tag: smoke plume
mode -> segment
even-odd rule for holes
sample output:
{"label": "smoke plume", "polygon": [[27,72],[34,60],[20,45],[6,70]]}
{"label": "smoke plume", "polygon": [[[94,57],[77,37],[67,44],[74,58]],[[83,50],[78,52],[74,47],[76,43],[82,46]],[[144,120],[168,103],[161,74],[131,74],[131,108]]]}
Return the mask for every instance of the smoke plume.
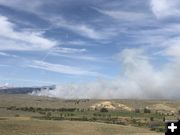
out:
{"label": "smoke plume", "polygon": [[147,54],[147,52],[142,49],[124,49],[118,56],[118,58],[122,67],[122,73],[118,75],[110,81],[105,79],[100,79],[95,82],[91,82],[84,84],[68,84],[59,86],[54,90],[45,90],[31,93],[34,95],[54,97],[64,98],[69,99],[79,98],[114,99],[124,98],[143,99],[165,99],[163,98],[170,99],[176,99],[180,97],[180,91],[179,93],[180,87],[180,57],[179,53],[180,47],[176,46],[172,46],[167,48],[158,54],[165,59],[168,59],[162,64],[158,64],[157,62],[153,62],[153,58],[149,57]]}

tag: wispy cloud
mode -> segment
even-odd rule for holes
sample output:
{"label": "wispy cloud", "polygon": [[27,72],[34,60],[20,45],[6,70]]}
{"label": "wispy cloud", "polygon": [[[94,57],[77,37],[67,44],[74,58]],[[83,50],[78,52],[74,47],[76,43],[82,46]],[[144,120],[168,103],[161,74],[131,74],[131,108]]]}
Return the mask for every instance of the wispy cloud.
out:
{"label": "wispy cloud", "polygon": [[[17,0],[13,1],[13,2],[9,0],[7,1],[1,0],[0,3],[0,4],[15,8],[19,10],[21,10],[35,14],[44,20],[49,21],[51,24],[53,28],[64,28],[73,32],[83,37],[88,38],[92,40],[106,40],[111,38],[112,37],[117,35],[117,31],[116,28],[105,27],[99,28],[94,26],[96,25],[92,25],[87,21],[74,20],[68,19],[69,20],[65,19],[60,13],[58,16],[51,13],[45,12],[41,10],[41,7],[47,3],[51,3],[52,4],[54,2],[38,0],[34,3],[29,2],[25,4],[22,0]],[[61,3],[62,2],[63,4],[63,1],[59,2]],[[19,6],[22,5],[24,6]]]}
{"label": "wispy cloud", "polygon": [[114,10],[106,10],[102,9],[94,8],[95,10],[103,14],[113,18],[120,21],[141,21],[147,19],[148,17],[145,13],[137,12],[130,11],[116,10],[118,9]]}
{"label": "wispy cloud", "polygon": [[59,47],[54,48],[52,49],[52,53],[80,53],[88,51],[84,48],[81,49],[71,48]]}
{"label": "wispy cloud", "polygon": [[55,53],[51,53],[51,55],[54,55],[63,57],[72,59],[76,59],[90,61],[101,61],[96,59],[98,58],[95,57],[82,55],[73,55],[61,54]]}
{"label": "wispy cloud", "polygon": [[21,10],[29,11],[30,12],[34,12],[42,5],[44,1],[40,0],[38,0],[31,2],[29,1],[25,2],[22,0],[12,0],[14,1],[10,0],[0,0],[0,5],[9,6],[7,7],[15,8]]}
{"label": "wispy cloud", "polygon": [[35,60],[31,65],[28,65],[28,67],[34,68],[41,69],[53,72],[61,73],[62,74],[77,75],[93,76],[99,76],[100,74],[96,72],[85,70],[81,68],[67,65],[58,64],[54,64],[46,62],[40,61]]}
{"label": "wispy cloud", "polygon": [[114,33],[111,31],[107,31],[107,29],[101,30],[96,29],[93,27],[87,24],[79,23],[79,24],[76,22],[68,21],[61,17],[51,17],[53,18],[49,18],[49,21],[56,27],[62,27],[72,31],[75,33],[80,35],[84,37],[96,40],[106,39],[113,35]]}
{"label": "wispy cloud", "polygon": [[110,61],[110,60],[103,57],[97,57],[84,54],[64,54],[52,52],[53,53],[49,53],[49,55],[63,57],[67,59],[75,60],[79,60],[89,62],[105,63],[111,62]]}
{"label": "wispy cloud", "polygon": [[43,58],[42,60],[44,61],[49,55],[56,56],[64,56],[62,55],[66,56],[73,57],[74,54],[77,54],[82,53],[87,51],[87,50],[83,48],[83,49],[70,48],[60,47],[53,47],[55,48],[51,48],[46,54]]}
{"label": "wispy cloud", "polygon": [[32,32],[26,31],[18,31],[14,28],[16,28],[16,25],[9,21],[7,17],[3,16],[0,16],[0,30],[1,28],[0,35],[0,50],[17,50],[21,51],[28,50],[45,50],[53,47],[58,44],[57,43],[57,42],[46,38],[43,36],[43,32],[36,32],[30,31]]}
{"label": "wispy cloud", "polygon": [[8,57],[12,57],[17,58],[18,56],[11,54],[3,52],[0,52],[0,55],[3,56]]}
{"label": "wispy cloud", "polygon": [[157,18],[163,18],[175,16],[179,16],[180,12],[179,5],[180,7],[180,2],[177,0],[151,0],[151,7],[153,12]]}
{"label": "wispy cloud", "polygon": [[77,40],[74,40],[70,41],[65,41],[60,44],[66,45],[70,45],[81,46],[85,46],[83,45],[87,46],[89,43],[87,41]]}

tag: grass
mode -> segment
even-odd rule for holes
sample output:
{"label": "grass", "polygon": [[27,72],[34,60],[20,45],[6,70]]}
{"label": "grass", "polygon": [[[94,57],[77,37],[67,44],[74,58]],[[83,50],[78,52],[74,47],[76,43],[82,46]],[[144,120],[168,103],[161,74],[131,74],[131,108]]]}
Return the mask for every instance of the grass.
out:
{"label": "grass", "polygon": [[[25,95],[0,95],[0,135],[64,135],[123,135],[160,135],[164,133],[155,133],[148,128],[151,126],[153,130],[159,131],[164,128],[163,121],[164,117],[174,119],[180,115],[176,115],[172,116],[164,115],[158,113],[157,114],[155,110],[150,113],[142,113],[143,109],[147,106],[151,106],[155,104],[163,103],[173,108],[180,108],[180,101],[172,101],[164,100],[160,101],[152,100],[111,100],[112,103],[120,103],[128,106],[135,109],[141,109],[141,112],[139,113],[133,111],[117,110],[105,112],[101,112],[98,110],[91,110],[89,106],[106,100],[65,100],[61,99],[44,97],[40,97]],[[72,108],[76,108],[75,110],[71,110]]]}
{"label": "grass", "polygon": [[152,135],[160,135],[162,134],[155,133],[148,130],[129,126],[116,125],[112,124],[106,124],[94,122],[81,122],[75,121],[77,122],[69,121],[52,121],[36,120],[32,119],[30,120],[24,119],[26,120],[20,119],[9,119],[7,120],[0,120],[0,134],[3,135],[134,135],[134,133],[138,134],[139,135],[147,135],[145,134]]}

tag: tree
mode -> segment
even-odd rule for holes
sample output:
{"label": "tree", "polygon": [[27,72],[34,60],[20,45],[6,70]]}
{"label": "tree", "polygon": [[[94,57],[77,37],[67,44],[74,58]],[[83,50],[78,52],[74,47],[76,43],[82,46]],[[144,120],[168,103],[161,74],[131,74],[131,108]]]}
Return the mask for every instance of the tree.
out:
{"label": "tree", "polygon": [[154,121],[154,117],[150,117],[150,121]]}
{"label": "tree", "polygon": [[144,108],[144,113],[151,113],[151,110],[147,108]]}
{"label": "tree", "polygon": [[100,112],[108,112],[108,109],[106,108],[102,108],[101,107]]}

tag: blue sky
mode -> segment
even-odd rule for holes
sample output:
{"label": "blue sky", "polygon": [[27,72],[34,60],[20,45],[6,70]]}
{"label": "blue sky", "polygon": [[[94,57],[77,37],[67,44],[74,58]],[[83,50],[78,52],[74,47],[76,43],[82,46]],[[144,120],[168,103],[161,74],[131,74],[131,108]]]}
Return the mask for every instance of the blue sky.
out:
{"label": "blue sky", "polygon": [[[160,77],[159,73],[166,75],[165,78],[172,76],[173,83],[179,80],[178,75],[180,71],[178,70],[180,53],[180,15],[180,2],[176,0],[115,0],[111,1],[107,0],[35,0],[30,1],[20,0],[0,0],[0,84],[7,83],[18,86],[59,84],[96,82],[100,78],[104,80],[113,80],[122,77],[137,83],[137,79],[133,80],[129,73],[136,78],[140,77],[143,80],[140,69],[145,70],[146,78],[148,75],[158,76],[154,78]],[[164,83],[161,79],[160,84]]]}

